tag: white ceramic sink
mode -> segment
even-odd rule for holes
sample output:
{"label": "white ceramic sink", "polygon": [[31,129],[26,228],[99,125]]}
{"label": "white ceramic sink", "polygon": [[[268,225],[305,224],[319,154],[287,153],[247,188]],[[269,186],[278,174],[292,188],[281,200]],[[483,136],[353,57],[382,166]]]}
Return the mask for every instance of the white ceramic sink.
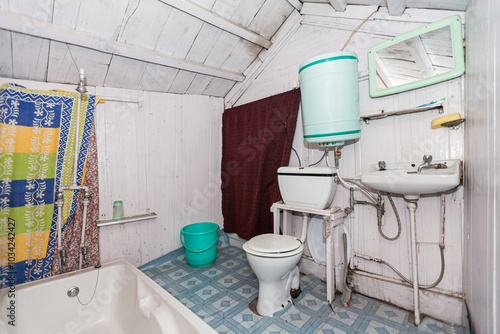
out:
{"label": "white ceramic sink", "polygon": [[442,164],[448,167],[436,169],[435,168],[423,169],[419,172],[417,171],[422,162],[410,163],[386,163],[386,170],[381,170],[377,164],[373,165],[361,175],[361,182],[365,185],[379,191],[402,194],[407,200],[417,200],[421,194],[431,194],[443,192],[454,188],[460,184],[462,175],[461,160],[444,160],[440,161],[432,161],[432,164]]}

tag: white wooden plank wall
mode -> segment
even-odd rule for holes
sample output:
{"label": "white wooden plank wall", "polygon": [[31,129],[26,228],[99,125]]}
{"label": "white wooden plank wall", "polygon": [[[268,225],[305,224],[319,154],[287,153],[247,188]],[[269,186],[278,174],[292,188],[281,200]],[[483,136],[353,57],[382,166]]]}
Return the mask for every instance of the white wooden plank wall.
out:
{"label": "white wooden plank wall", "polygon": [[465,169],[466,197],[464,238],[465,244],[464,294],[472,325],[471,332],[480,333],[500,333],[500,327],[500,185],[500,137],[499,99],[500,93],[498,63],[500,48],[499,40],[500,22],[495,14],[500,11],[500,3],[494,0],[482,1],[472,0],[469,5],[467,15],[468,24],[466,31],[467,45],[466,70],[466,113],[465,150],[466,154]]}
{"label": "white wooden plank wall", "polygon": [[125,258],[138,266],[180,247],[179,233],[181,228],[191,223],[206,221],[216,222],[222,227],[220,183],[221,135],[222,99],[209,97],[142,92],[109,88],[97,88],[97,94],[141,100],[143,104],[108,101],[97,108],[98,140],[100,171],[100,211],[102,219],[111,217],[113,200],[123,199],[126,214],[143,213],[148,209],[158,214],[159,218],[147,221],[100,228],[101,254],[103,263],[118,258]]}
{"label": "white wooden plank wall", "polygon": [[[100,197],[100,211],[101,219],[111,218],[113,201],[120,199],[124,201],[126,215],[143,213],[148,209],[159,214],[157,219],[100,228],[101,261],[106,262],[123,257],[138,266],[180,247],[179,233],[182,227],[191,223],[207,221],[222,225],[220,182],[220,166],[222,150],[222,122],[223,100],[219,98],[146,92],[112,88],[87,86],[89,93],[141,102],[142,104],[109,100],[96,107],[96,134],[98,146]],[[11,82],[17,83],[31,89],[59,89],[73,91],[76,86],[13,79],[0,77],[0,85]]]}
{"label": "white wooden plank wall", "polygon": [[[423,154],[432,154],[434,159],[463,159],[464,137],[463,128],[456,130],[442,129],[432,130],[430,124],[433,119],[443,115],[436,111],[389,118],[362,124],[362,138],[355,143],[349,143],[343,149],[340,170],[346,177],[358,176],[371,165],[381,160],[390,162],[421,161]],[[463,80],[460,78],[426,88],[377,99],[371,99],[368,92],[367,67],[367,51],[369,47],[393,36],[420,26],[425,19],[433,21],[437,17],[444,14],[439,11],[419,10],[419,15],[412,16],[414,21],[421,23],[388,22],[367,21],[364,32],[359,30],[345,50],[357,52],[359,59],[359,70],[362,75],[360,82],[360,111],[362,115],[375,113],[383,109],[388,111],[408,108],[445,98],[445,114],[463,112]],[[360,19],[328,17],[330,28],[314,26],[306,23],[315,21],[319,16],[310,17],[306,14],[303,25],[238,101],[238,105],[283,92],[298,86],[298,68],[302,61],[322,53],[338,51]],[[422,301],[422,312],[432,313],[435,317],[456,323],[461,323],[461,302],[453,298],[462,296],[462,227],[463,191],[460,187],[456,192],[446,195],[446,219],[445,250],[446,270],[443,280],[433,291],[438,293],[426,293]],[[409,217],[403,197],[394,197],[402,222],[402,233],[398,241],[388,241],[379,236],[375,209],[359,205],[355,207],[353,237],[355,251],[384,259],[396,267],[407,277],[411,277],[409,234]],[[419,278],[423,284],[431,284],[439,275],[440,266],[439,247],[440,200],[438,196],[421,198],[418,203],[417,218],[417,231],[419,259]],[[407,292],[402,297],[397,289],[376,289],[377,279],[368,279],[370,286],[358,287],[363,293],[392,302],[408,309],[412,309],[412,294]],[[299,121],[293,143],[305,166],[317,161],[324,152],[316,145],[308,144],[303,141],[302,125]],[[391,270],[378,264],[355,259],[355,266],[360,270],[372,273],[393,281],[399,280],[398,276]],[[387,199],[383,230],[389,237],[397,233],[397,223],[390,204]],[[339,186],[333,204],[345,208],[348,204],[349,191]],[[289,164],[298,166],[297,160],[293,154]],[[366,199],[356,190],[356,199]],[[339,244],[339,252],[344,248]],[[336,260],[341,261],[341,254]],[[357,15],[351,12],[350,17]]]}

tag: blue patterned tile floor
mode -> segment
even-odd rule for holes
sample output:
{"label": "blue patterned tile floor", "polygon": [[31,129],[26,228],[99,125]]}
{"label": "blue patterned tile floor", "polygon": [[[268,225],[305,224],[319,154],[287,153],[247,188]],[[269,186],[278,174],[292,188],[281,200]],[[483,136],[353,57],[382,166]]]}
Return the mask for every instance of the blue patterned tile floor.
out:
{"label": "blue patterned tile floor", "polygon": [[216,260],[209,267],[197,269],[188,266],[183,248],[176,250],[141,267],[142,271],[184,304],[219,333],[367,333],[381,334],[386,333],[443,333],[443,323],[427,317],[418,327],[408,322],[409,312],[371,299],[358,294],[353,295],[352,304],[349,308],[345,307],[338,297],[330,306],[326,302],[326,284],[313,275],[301,276],[301,286],[302,292],[299,297],[272,317],[262,317],[252,312],[247,305],[258,296],[258,282],[247,261],[245,252],[241,249],[233,247],[218,248]]}

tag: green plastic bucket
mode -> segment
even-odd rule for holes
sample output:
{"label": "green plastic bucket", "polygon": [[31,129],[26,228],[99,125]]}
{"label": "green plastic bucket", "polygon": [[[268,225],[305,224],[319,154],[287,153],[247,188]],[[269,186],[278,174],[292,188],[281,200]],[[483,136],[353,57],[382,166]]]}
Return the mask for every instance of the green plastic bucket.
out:
{"label": "green plastic bucket", "polygon": [[217,245],[220,229],[217,224],[210,222],[201,222],[199,223],[191,224],[182,228],[180,232],[180,240],[186,251],[186,258],[189,265],[194,268],[200,268],[209,266],[216,258]]}

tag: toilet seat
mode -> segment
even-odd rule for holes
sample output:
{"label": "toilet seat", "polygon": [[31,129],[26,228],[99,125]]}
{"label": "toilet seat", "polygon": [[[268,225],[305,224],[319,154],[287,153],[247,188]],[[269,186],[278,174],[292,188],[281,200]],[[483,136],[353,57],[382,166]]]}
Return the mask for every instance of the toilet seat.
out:
{"label": "toilet seat", "polygon": [[303,251],[303,246],[300,240],[288,235],[268,234],[263,234],[254,237],[243,245],[244,250],[249,253],[257,256],[266,257],[286,257],[295,255]]}

